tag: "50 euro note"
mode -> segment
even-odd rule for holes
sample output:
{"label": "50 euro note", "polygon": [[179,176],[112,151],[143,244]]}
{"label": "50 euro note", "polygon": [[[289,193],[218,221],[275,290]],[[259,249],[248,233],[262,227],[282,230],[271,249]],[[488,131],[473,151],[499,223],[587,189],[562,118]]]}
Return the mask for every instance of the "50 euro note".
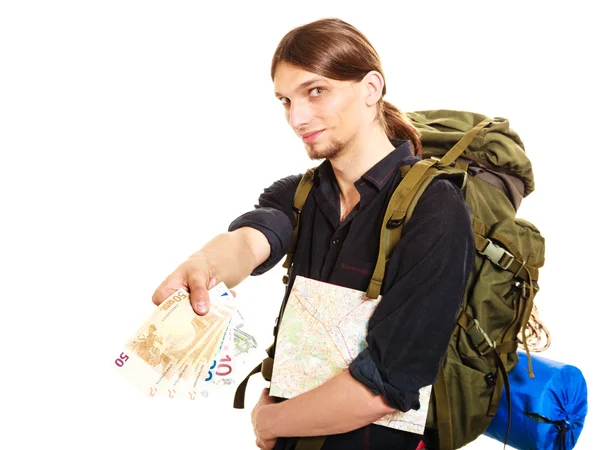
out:
{"label": "50 euro note", "polygon": [[150,397],[165,396],[174,396],[180,384],[191,384],[205,378],[211,363],[217,353],[225,331],[236,308],[233,295],[229,291],[224,283],[220,283],[209,291],[211,305],[209,313],[203,316],[197,315],[192,309],[188,294],[184,289],[179,289],[158,306],[131,338],[127,340],[122,351],[117,353],[113,366],[122,376]]}

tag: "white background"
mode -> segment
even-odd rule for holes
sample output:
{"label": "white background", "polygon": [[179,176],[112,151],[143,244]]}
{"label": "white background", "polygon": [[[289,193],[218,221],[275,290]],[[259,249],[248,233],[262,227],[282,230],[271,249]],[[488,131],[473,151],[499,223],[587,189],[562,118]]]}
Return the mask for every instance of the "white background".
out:
{"label": "white background", "polygon": [[[597,260],[600,254],[597,230],[598,87],[598,32],[592,9],[583,2],[389,2],[228,2],[202,7],[200,2],[114,1],[4,2],[0,5],[0,154],[2,325],[2,384],[3,448],[24,449],[50,446],[64,449],[147,448],[252,449],[254,440],[247,410],[148,401],[112,370],[115,353],[153,309],[150,299],[155,288],[184,259],[252,206],[264,187],[280,177],[302,172],[313,164],[285,121],[281,107],[275,99],[269,74],[271,56],[280,38],[292,27],[323,17],[338,16],[365,32],[381,56],[388,85],[387,99],[405,111],[428,109],[464,109],[507,118],[522,137],[536,174],[536,191],[525,200],[518,215],[536,224],[546,238],[547,252],[536,301],[554,342],[543,356],[580,367],[588,382],[590,409],[577,449],[595,449],[594,428],[600,425],[596,408],[598,376],[592,366],[597,357]],[[272,325],[283,291],[279,266],[264,276],[247,280],[237,288],[241,308],[264,349],[270,344]],[[484,437],[467,446],[471,449],[501,449],[501,443]],[[263,384],[257,377],[250,384],[248,400],[251,406]]]}

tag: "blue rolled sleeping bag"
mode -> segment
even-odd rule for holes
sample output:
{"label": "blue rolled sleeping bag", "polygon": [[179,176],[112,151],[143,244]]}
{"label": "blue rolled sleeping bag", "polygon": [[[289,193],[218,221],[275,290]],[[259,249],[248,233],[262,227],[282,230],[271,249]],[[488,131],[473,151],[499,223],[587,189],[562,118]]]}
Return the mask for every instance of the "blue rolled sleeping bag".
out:
{"label": "blue rolled sleeping bag", "polygon": [[[532,353],[531,358],[535,378],[529,378],[527,354],[518,349],[519,362],[509,374],[512,413],[509,436],[507,444],[519,450],[543,450],[547,449],[570,450],[574,447],[582,430],[587,412],[587,386],[581,371],[576,367],[547,359]],[[504,388],[498,411],[484,435],[504,443],[508,422],[508,408],[505,389]]]}

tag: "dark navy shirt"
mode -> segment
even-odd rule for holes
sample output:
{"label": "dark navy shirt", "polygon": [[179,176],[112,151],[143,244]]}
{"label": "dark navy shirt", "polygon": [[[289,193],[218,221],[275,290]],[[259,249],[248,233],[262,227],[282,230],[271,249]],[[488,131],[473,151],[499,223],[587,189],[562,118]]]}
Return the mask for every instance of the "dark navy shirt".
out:
{"label": "dark navy shirt", "polygon": [[[474,245],[469,208],[460,189],[448,180],[435,180],[423,193],[410,220],[405,225],[402,237],[388,261],[381,292],[382,298],[367,325],[367,347],[350,363],[350,374],[374,393],[382,396],[389,405],[401,411],[419,408],[419,389],[435,382],[455,324],[474,257]],[[388,200],[401,180],[399,166],[417,162],[407,141],[393,141],[397,148],[377,163],[354,183],[360,195],[360,201],[344,221],[340,223],[340,190],[330,162],[326,160],[316,168],[315,184],[302,210],[298,240],[291,278],[284,302],[297,275],[363,291],[367,290],[378,256],[380,231]],[[230,231],[246,226],[256,228],[265,234],[271,247],[270,258],[254,270],[253,275],[264,273],[280,262],[291,243],[294,223],[293,200],[301,175],[293,175],[275,182],[261,194],[255,209],[235,219],[230,226]],[[422,437],[418,435],[372,424],[350,432],[329,436],[322,450],[345,449],[414,449]],[[293,449],[295,440],[279,438],[276,449]]]}

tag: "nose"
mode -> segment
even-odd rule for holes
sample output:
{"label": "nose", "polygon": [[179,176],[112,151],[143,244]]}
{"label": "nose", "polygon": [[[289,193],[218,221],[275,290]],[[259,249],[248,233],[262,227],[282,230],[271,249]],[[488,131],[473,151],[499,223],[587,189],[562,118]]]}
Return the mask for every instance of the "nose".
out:
{"label": "nose", "polygon": [[289,108],[288,113],[288,121],[290,125],[296,132],[303,127],[310,123],[312,116],[310,105],[306,102],[298,101],[292,103]]}

